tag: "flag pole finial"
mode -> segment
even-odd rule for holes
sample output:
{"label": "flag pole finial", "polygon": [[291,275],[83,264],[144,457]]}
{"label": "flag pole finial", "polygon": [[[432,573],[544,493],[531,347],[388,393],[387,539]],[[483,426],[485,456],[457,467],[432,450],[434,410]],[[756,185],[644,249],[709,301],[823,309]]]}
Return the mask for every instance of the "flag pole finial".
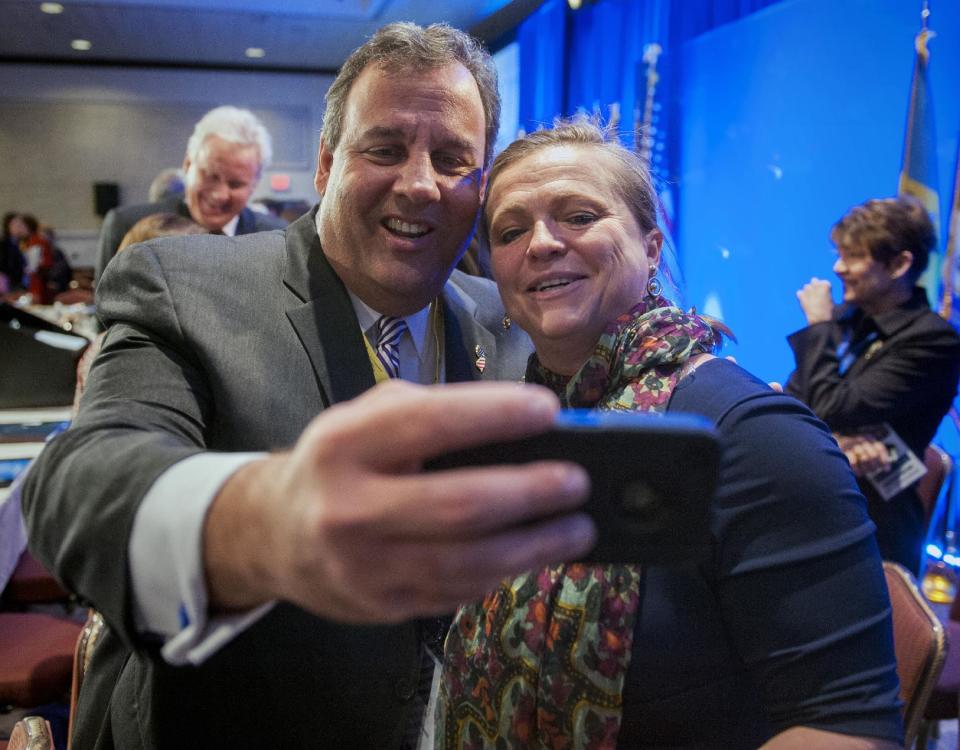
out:
{"label": "flag pole finial", "polygon": [[922,0],[921,21],[921,29],[915,38],[915,47],[918,55],[925,65],[929,59],[929,53],[927,47],[927,43],[936,36],[935,32],[929,30],[928,26],[928,22],[930,14],[930,0]]}

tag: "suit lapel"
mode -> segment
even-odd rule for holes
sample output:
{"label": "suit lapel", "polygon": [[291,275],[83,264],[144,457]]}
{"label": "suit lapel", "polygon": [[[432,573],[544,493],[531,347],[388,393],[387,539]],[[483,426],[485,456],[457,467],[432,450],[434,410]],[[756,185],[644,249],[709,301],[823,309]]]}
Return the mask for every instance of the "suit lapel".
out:
{"label": "suit lapel", "polygon": [[375,381],[354,310],[345,288],[328,263],[320,245],[314,224],[316,208],[290,225],[285,232],[287,261],[283,282],[300,301],[288,307],[287,316],[310,360],[326,403],[330,404],[354,398],[374,385]]}
{"label": "suit lapel", "polygon": [[255,222],[255,218],[251,209],[245,207],[240,213],[235,234],[240,235],[254,233],[256,229]]}
{"label": "suit lapel", "polygon": [[484,379],[486,373],[493,371],[485,366],[482,372],[476,365],[481,352],[488,361],[496,355],[494,336],[477,322],[470,307],[459,304],[456,296],[445,294],[443,298],[444,320],[445,374],[447,383]]}

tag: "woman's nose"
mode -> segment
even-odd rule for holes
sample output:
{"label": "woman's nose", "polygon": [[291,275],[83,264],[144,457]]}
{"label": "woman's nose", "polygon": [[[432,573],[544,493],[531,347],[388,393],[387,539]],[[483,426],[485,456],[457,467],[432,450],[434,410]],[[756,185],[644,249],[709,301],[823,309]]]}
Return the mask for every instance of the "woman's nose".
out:
{"label": "woman's nose", "polygon": [[537,257],[545,257],[562,253],[565,249],[565,245],[554,233],[545,221],[537,221],[533,227],[530,240],[527,249],[527,254]]}

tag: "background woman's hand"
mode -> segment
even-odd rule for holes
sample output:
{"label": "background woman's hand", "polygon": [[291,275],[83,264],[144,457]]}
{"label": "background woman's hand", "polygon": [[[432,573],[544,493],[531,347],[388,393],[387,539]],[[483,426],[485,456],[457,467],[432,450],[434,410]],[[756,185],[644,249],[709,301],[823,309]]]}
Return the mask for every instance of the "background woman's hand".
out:
{"label": "background woman's hand", "polygon": [[821,322],[826,322],[832,319],[834,305],[831,290],[831,282],[814,277],[796,293],[809,326]]}
{"label": "background woman's hand", "polygon": [[848,460],[855,475],[859,478],[867,475],[875,471],[888,468],[891,462],[887,446],[880,440],[868,433],[849,435],[834,435],[838,443]]}

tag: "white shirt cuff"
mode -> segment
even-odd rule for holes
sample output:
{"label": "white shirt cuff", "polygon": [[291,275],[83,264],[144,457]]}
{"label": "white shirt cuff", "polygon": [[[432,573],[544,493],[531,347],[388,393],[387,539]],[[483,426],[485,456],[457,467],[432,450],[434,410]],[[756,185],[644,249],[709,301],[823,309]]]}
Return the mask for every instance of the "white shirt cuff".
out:
{"label": "white shirt cuff", "polygon": [[164,642],[161,653],[165,660],[173,665],[199,664],[255,622],[275,604],[270,602],[245,613],[209,616],[207,610],[207,595],[202,560],[202,533],[205,516],[213,500],[229,476],[242,466],[265,455],[261,453],[201,453],[179,462],[164,472],[151,487],[136,513],[129,543],[129,549],[135,622],[139,631],[160,636]]}

